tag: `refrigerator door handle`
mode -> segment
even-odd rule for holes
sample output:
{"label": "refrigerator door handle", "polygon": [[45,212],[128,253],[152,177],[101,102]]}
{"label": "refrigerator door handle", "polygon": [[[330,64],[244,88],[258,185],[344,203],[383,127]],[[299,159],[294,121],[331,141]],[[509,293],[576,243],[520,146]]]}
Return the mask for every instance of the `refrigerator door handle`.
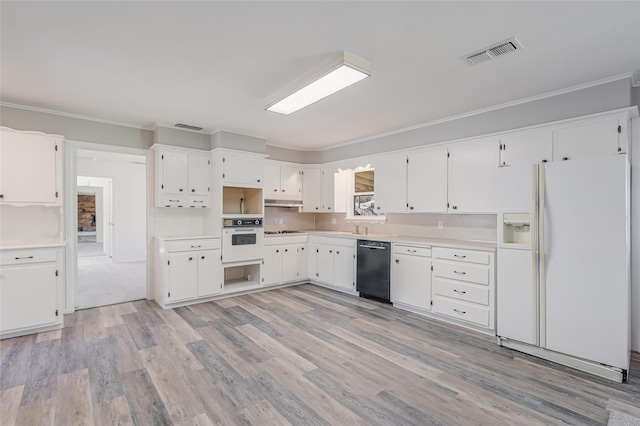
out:
{"label": "refrigerator door handle", "polygon": [[538,313],[539,317],[539,345],[546,348],[546,274],[545,219],[546,179],[546,164],[542,164],[539,169],[539,187],[538,232],[539,244],[538,242],[539,262],[539,275],[538,279],[539,283],[538,303],[539,307]]}
{"label": "refrigerator door handle", "polygon": [[540,333],[538,312],[540,308],[539,291],[539,278],[538,274],[539,262],[539,248],[538,243],[539,241],[538,232],[539,198],[539,166],[535,163],[532,167],[532,185],[530,223],[530,234],[532,270],[532,280],[531,285],[532,299],[534,302],[533,311],[536,317],[532,323],[534,340],[534,344],[540,345]]}

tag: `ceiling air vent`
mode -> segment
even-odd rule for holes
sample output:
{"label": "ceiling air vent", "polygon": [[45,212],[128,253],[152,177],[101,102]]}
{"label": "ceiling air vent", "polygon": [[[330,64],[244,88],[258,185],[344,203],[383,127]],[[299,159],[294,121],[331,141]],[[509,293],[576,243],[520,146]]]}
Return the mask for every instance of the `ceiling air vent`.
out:
{"label": "ceiling air vent", "polygon": [[517,39],[514,37],[509,39],[475,52],[467,56],[466,57],[467,62],[473,65],[484,62],[499,56],[518,50],[522,49],[522,46]]}
{"label": "ceiling air vent", "polygon": [[178,124],[175,124],[175,127],[191,130],[198,131],[204,130],[203,129],[202,127],[194,126],[180,123],[176,123]]}

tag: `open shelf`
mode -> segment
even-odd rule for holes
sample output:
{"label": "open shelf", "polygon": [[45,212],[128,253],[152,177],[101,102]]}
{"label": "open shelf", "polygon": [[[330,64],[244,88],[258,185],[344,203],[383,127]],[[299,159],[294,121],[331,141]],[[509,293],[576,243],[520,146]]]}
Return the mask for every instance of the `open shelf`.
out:
{"label": "open shelf", "polygon": [[249,264],[224,266],[224,282],[223,293],[229,293],[242,291],[260,287],[260,272],[261,262]]}
{"label": "open shelf", "polygon": [[249,215],[263,215],[263,190],[260,188],[254,188],[232,187],[225,186],[223,189],[223,215],[240,215],[244,214]]}

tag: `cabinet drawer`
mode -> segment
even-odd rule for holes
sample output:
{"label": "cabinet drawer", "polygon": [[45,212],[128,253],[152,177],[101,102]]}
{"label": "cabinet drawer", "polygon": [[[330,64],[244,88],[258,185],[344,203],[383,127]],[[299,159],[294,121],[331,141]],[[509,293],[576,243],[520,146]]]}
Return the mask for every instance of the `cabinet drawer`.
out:
{"label": "cabinet drawer", "polygon": [[489,327],[489,308],[480,307],[454,301],[438,297],[434,297],[433,304],[433,308],[436,313],[448,316],[455,319],[468,322],[479,325],[483,327]]}
{"label": "cabinet drawer", "polygon": [[459,262],[449,262],[433,261],[433,271],[435,276],[486,285],[489,285],[490,273],[489,268],[470,264],[466,264]]}
{"label": "cabinet drawer", "polygon": [[187,197],[184,195],[156,195],[157,199],[156,206],[159,207],[187,207],[188,205]]}
{"label": "cabinet drawer", "polygon": [[434,250],[434,257],[438,259],[442,259],[481,264],[485,265],[489,265],[490,259],[490,253],[486,252],[469,250],[444,248],[436,247]]}
{"label": "cabinet drawer", "polygon": [[448,282],[438,280],[434,280],[433,287],[434,294],[448,297],[456,299],[480,304],[488,306],[489,304],[489,289],[468,284]]}
{"label": "cabinet drawer", "polygon": [[220,239],[215,239],[204,239],[190,240],[170,241],[166,242],[166,251],[169,252],[194,251],[220,249]]}
{"label": "cabinet drawer", "polygon": [[426,257],[431,257],[432,252],[431,247],[419,246],[414,246],[398,244],[394,244],[393,249],[395,254],[400,254],[417,256]]}
{"label": "cabinet drawer", "polygon": [[190,208],[206,208],[210,207],[210,199],[209,197],[205,195],[206,196],[189,196],[188,199],[188,204]]}
{"label": "cabinet drawer", "polygon": [[40,248],[40,249],[13,250],[0,252],[0,264],[5,265],[46,262],[55,262],[57,259],[57,250],[55,249]]}

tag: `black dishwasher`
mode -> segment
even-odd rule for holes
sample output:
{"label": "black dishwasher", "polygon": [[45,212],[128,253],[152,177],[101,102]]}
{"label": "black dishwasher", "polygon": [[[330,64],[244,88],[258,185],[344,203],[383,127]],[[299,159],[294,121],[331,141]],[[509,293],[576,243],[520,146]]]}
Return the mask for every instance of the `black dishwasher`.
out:
{"label": "black dishwasher", "polygon": [[360,294],[360,296],[388,303],[390,303],[390,260],[391,244],[387,242],[372,241],[366,240],[357,240],[357,270],[356,289]]}

